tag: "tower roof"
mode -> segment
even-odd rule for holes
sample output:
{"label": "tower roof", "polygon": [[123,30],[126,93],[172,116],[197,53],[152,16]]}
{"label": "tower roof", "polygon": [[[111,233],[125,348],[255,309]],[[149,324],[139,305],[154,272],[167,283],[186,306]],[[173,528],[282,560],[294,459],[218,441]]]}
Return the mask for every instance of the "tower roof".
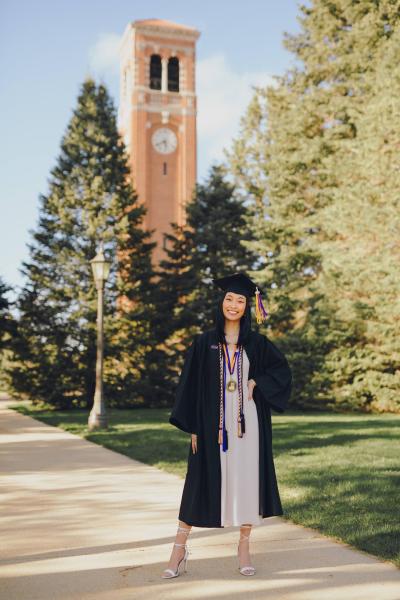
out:
{"label": "tower roof", "polygon": [[200,35],[200,32],[193,27],[184,25],[167,20],[154,18],[144,19],[136,20],[132,23],[132,27],[136,29],[151,29],[160,32],[164,31],[169,33],[174,32],[190,35],[197,37]]}

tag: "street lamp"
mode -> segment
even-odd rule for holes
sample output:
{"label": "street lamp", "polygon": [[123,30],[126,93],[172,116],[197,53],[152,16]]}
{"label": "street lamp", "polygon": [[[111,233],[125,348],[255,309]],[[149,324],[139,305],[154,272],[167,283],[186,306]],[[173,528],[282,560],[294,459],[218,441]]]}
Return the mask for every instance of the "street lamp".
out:
{"label": "street lamp", "polygon": [[89,430],[100,428],[107,428],[108,425],[103,394],[103,296],[104,284],[108,277],[110,269],[111,263],[105,259],[103,251],[102,243],[97,254],[91,261],[92,270],[98,295],[97,314],[97,345],[96,368],[96,383],[93,407],[90,413],[88,421],[88,426]]}

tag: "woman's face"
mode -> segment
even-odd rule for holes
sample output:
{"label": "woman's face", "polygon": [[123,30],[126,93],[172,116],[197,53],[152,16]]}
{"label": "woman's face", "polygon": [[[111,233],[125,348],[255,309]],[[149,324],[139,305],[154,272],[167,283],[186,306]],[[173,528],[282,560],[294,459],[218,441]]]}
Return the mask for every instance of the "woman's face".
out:
{"label": "woman's face", "polygon": [[225,318],[231,321],[240,321],[240,319],[243,315],[245,311],[246,305],[246,296],[232,292],[228,292],[225,296],[222,304],[223,312]]}

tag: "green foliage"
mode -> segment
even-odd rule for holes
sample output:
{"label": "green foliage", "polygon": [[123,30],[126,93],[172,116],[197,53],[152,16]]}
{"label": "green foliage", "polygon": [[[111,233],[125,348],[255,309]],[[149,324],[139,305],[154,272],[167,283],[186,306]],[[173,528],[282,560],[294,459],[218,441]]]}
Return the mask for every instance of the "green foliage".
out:
{"label": "green foliage", "polygon": [[161,308],[158,322],[159,330],[158,339],[165,339],[171,365],[175,365],[175,371],[181,365],[182,349],[188,346],[194,334],[214,326],[214,313],[220,295],[211,280],[241,270],[249,272],[256,267],[255,254],[245,246],[255,240],[249,221],[249,212],[242,199],[237,196],[234,186],[226,180],[222,166],[215,165],[211,169],[207,181],[202,185],[198,184],[193,197],[186,207],[187,222],[184,227],[173,226],[173,233],[167,237],[167,258],[160,262],[159,281],[157,288],[157,305]]}
{"label": "green foliage", "polygon": [[13,304],[9,299],[8,295],[12,290],[0,277],[0,382],[1,390],[4,390],[8,388],[7,366],[9,359],[12,336],[15,334],[15,320],[11,313],[11,308]]}
{"label": "green foliage", "polygon": [[[73,114],[61,143],[61,151],[50,178],[48,195],[41,195],[39,224],[32,234],[29,260],[22,265],[26,282],[17,303],[19,313],[18,328],[13,344],[14,360],[10,372],[14,391],[38,401],[45,401],[57,407],[86,406],[91,404],[94,392],[96,315],[96,293],[90,263],[101,240],[113,264],[105,295],[105,329],[106,333],[105,384],[111,398],[118,402],[132,394],[145,398],[140,379],[146,358],[140,346],[146,347],[150,338],[148,324],[153,305],[148,305],[151,271],[149,234],[140,228],[145,210],[138,202],[131,185],[127,157],[116,127],[115,109],[105,87],[89,79],[84,82]],[[124,306],[119,300],[124,295]]]}
{"label": "green foliage", "polygon": [[256,250],[267,259],[259,282],[269,290],[272,313],[269,326],[278,336],[293,366],[295,383],[293,401],[299,405],[377,411],[399,411],[400,357],[396,337],[399,320],[399,280],[397,273],[400,260],[399,232],[399,165],[398,152],[400,137],[398,94],[400,83],[398,69],[399,59],[400,11],[397,3],[391,1],[354,3],[347,0],[314,0],[309,7],[301,6],[301,33],[294,36],[287,35],[285,45],[295,56],[297,64],[282,77],[276,79],[276,85],[257,89],[242,122],[241,133],[227,156],[237,185],[252,198],[255,218],[258,224]]}
{"label": "green foliage", "polygon": [[5,284],[3,280],[0,277],[0,354],[9,344],[9,340],[10,336],[13,332],[14,328],[14,322],[10,312],[11,304],[10,300],[8,299],[7,294],[12,290],[9,286]]}

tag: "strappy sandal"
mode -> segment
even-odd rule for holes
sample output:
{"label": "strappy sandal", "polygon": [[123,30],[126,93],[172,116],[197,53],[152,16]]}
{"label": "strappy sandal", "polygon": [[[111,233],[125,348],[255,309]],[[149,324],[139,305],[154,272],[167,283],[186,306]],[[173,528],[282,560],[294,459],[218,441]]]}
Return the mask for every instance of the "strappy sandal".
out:
{"label": "strappy sandal", "polygon": [[[186,567],[189,553],[190,553],[185,542],[185,544],[174,543],[174,546],[185,547],[185,553],[181,560],[178,563],[176,571],[170,568],[165,569],[161,577],[164,578],[170,578],[177,577],[180,573],[180,565],[184,562],[184,570],[186,573]],[[191,529],[187,528],[183,528],[178,525],[178,531],[189,533]]]}
{"label": "strappy sandal", "polygon": [[[256,570],[255,567],[249,565],[247,566],[240,567],[240,563],[239,561],[239,566],[238,568],[241,574],[246,576],[250,576],[255,574]],[[246,536],[242,534],[241,535],[239,541],[239,543],[243,540],[251,538],[249,537],[251,536]],[[238,553],[239,551],[239,544],[238,545]]]}

